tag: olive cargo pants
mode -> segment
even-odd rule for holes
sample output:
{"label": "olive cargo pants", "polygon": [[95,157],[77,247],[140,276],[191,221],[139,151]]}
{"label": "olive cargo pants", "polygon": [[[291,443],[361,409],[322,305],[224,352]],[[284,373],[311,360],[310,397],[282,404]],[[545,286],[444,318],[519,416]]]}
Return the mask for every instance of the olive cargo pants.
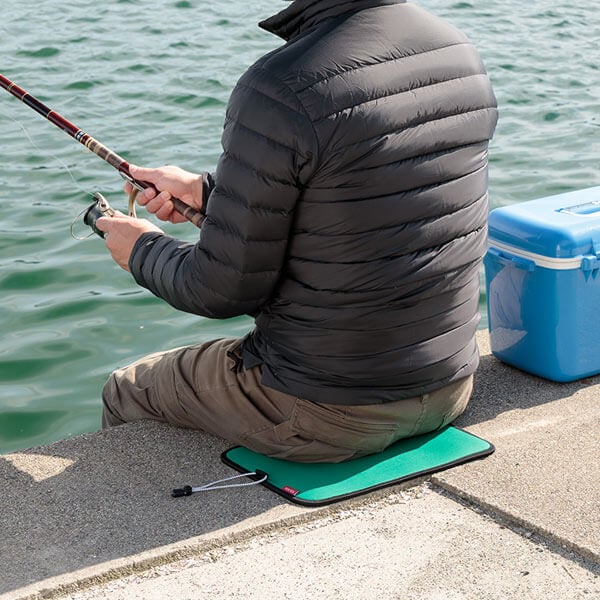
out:
{"label": "olive cargo pants", "polygon": [[463,412],[471,395],[473,380],[471,376],[424,395],[385,404],[352,406],[319,404],[292,396],[262,385],[260,367],[244,370],[241,366],[240,339],[221,339],[202,344],[149,355],[127,367],[114,371],[103,389],[103,428],[143,419],[159,420],[183,427],[205,431],[260,453],[279,458],[303,462],[339,462],[381,451],[396,440],[436,430],[450,423]]}

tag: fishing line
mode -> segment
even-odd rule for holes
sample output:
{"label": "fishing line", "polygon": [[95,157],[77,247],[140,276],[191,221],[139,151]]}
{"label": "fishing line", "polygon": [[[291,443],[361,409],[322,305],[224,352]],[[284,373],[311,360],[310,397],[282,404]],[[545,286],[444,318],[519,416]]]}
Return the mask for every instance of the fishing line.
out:
{"label": "fishing line", "polygon": [[[19,121],[6,112],[1,103],[0,104],[0,113],[5,117],[17,125],[23,132],[30,143],[41,155],[48,156],[52,159],[49,166],[59,170],[64,169],[68,173],[70,178],[78,190],[85,194],[86,197],[93,198],[93,193],[90,193],[75,177],[71,169],[58,155],[50,153],[46,150],[41,148],[34,140],[25,126]],[[52,165],[52,160],[59,162],[58,168],[56,165]]]}
{"label": "fishing line", "polygon": [[[75,187],[78,190],[83,194],[85,198],[94,199],[94,204],[83,209],[79,212],[71,222],[70,227],[70,233],[72,238],[79,241],[88,239],[95,233],[101,237],[104,237],[104,233],[97,229],[95,222],[98,216],[111,216],[115,212],[110,206],[105,198],[98,191],[91,193],[78,181],[70,167],[60,156],[48,152],[40,147],[35,141],[25,126],[15,118],[5,112],[5,111],[0,103],[0,113],[15,124],[20,128],[31,145],[34,148],[43,155],[50,158],[50,164],[43,168],[50,169],[54,168],[61,172],[66,171]],[[92,232],[86,235],[80,234],[76,225],[82,216],[84,224],[88,225],[92,228]],[[53,160],[58,163],[58,167],[52,164]],[[86,147],[83,152],[90,152]]]}

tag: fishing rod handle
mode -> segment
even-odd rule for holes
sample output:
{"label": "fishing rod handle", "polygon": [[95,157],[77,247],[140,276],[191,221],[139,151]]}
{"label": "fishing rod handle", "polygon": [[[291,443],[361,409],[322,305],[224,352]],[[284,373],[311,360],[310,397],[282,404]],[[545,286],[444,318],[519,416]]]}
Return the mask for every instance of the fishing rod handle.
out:
{"label": "fishing rod handle", "polygon": [[[203,214],[178,198],[174,197],[171,197],[171,201],[176,211],[189,221],[199,228],[200,228],[205,218]],[[119,167],[117,167],[122,177],[132,185],[141,191],[152,187],[158,195],[159,191],[150,183],[137,180],[132,177],[129,170],[129,164],[124,160]]]}
{"label": "fishing rod handle", "polygon": [[201,228],[203,222],[205,217],[201,212],[194,209],[190,206],[181,200],[177,198],[172,197],[171,200],[176,211],[197,227]]}

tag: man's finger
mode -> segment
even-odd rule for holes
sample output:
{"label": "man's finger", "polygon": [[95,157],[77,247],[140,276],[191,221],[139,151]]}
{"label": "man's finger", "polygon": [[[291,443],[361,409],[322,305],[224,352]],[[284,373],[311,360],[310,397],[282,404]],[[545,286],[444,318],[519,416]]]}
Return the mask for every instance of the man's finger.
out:
{"label": "man's finger", "polygon": [[130,165],[130,172],[134,179],[148,182],[155,183],[160,176],[156,169],[146,168],[135,165]]}
{"label": "man's finger", "polygon": [[141,192],[137,195],[136,202],[141,206],[146,206],[150,201],[154,199],[157,193],[154,188],[150,187]]}
{"label": "man's finger", "polygon": [[155,214],[160,220],[167,221],[170,217],[174,209],[172,201],[166,200]]}
{"label": "man's finger", "polygon": [[98,229],[105,232],[109,232],[112,227],[111,221],[114,221],[115,217],[117,218],[122,217],[127,217],[121,211],[115,210],[113,217],[108,217],[104,216],[100,217],[96,220],[96,225]]}

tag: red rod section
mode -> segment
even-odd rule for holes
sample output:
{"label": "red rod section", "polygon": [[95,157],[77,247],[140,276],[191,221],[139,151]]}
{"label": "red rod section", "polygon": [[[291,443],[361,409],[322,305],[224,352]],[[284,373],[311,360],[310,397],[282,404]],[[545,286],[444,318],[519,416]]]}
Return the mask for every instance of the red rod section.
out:
{"label": "red rod section", "polygon": [[[79,142],[119,171],[123,177],[140,189],[153,187],[151,183],[136,180],[131,176],[128,162],[123,158],[80,129],[61,115],[51,109],[22,88],[0,73],[0,86]],[[200,227],[204,218],[201,213],[177,198],[172,198],[173,205],[175,210],[197,226]]]}

